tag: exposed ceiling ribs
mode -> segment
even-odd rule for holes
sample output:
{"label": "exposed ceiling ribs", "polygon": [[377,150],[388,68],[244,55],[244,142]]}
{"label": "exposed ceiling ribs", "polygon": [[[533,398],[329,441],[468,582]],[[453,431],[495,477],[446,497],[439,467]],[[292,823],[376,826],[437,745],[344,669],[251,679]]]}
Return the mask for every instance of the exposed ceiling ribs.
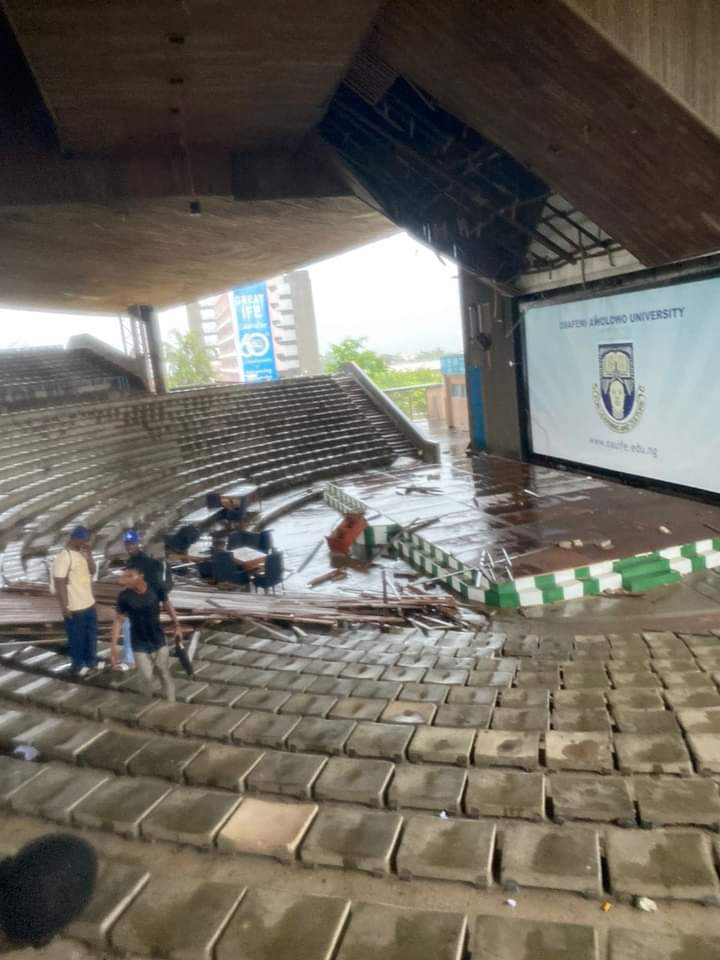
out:
{"label": "exposed ceiling ribs", "polygon": [[551,270],[620,248],[560,197],[553,196],[545,183],[506,152],[441,108],[429,95],[372,56],[363,54],[335,95],[320,129],[324,137],[335,147],[354,174],[392,220],[474,272],[500,282],[510,282],[521,272]]}

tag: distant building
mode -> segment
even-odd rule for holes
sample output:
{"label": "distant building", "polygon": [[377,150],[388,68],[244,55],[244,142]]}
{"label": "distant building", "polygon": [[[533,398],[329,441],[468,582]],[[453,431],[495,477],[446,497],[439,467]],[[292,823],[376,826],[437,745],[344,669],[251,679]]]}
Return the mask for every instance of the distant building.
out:
{"label": "distant building", "polygon": [[190,328],[200,331],[213,356],[213,364],[218,382],[255,382],[321,373],[321,364],[309,272],[302,270],[272,278],[267,281],[232,290],[220,295],[212,306],[199,308],[194,305],[188,310]]}
{"label": "distant building", "polygon": [[465,359],[463,354],[451,354],[443,356],[440,360],[440,367],[443,375],[445,420],[449,428],[464,431],[469,431],[469,417],[466,393]]}

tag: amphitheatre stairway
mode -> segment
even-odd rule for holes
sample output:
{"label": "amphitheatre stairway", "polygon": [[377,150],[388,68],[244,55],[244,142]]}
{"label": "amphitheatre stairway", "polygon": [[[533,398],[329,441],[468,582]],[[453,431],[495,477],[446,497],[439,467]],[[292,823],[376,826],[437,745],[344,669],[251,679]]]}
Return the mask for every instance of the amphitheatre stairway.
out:
{"label": "amphitheatre stairway", "polygon": [[30,349],[13,349],[0,351],[0,413],[48,404],[66,402],[71,398],[78,401],[116,399],[124,395],[144,392],[144,384],[136,374],[126,367],[113,361],[113,355],[123,358],[112,349],[100,347],[100,352],[92,348],[93,338],[81,338],[89,341],[86,347],[74,347],[66,350],[60,347],[49,347]]}
{"label": "amphitheatre stairway", "polygon": [[[325,960],[462,960],[718,960],[720,939],[700,934],[687,922],[671,932],[633,931],[622,905],[640,896],[653,897],[665,911],[700,904],[720,920],[720,800],[716,779],[720,772],[720,639],[714,634],[657,633],[565,637],[511,636],[496,632],[345,629],[302,637],[255,636],[227,626],[221,631],[202,631],[192,681],[177,673],[178,704],[139,697],[135,677],[105,672],[83,685],[69,681],[67,657],[24,640],[1,645],[0,651],[0,800],[9,816],[26,818],[39,831],[60,823],[95,837],[123,837],[128,856],[106,862],[95,903],[69,933],[98,951],[140,956]],[[242,882],[197,881],[154,873],[138,863],[138,853],[150,843],[169,850],[196,849],[237,865]],[[493,891],[563,896],[566,921],[593,902],[603,922],[524,921],[488,908]],[[351,878],[374,877],[373,898],[308,892],[301,866]],[[381,891],[412,877],[414,890],[442,882],[449,892],[442,909],[388,906]],[[279,865],[284,881],[281,892],[255,879],[263,862]],[[18,743],[36,746],[41,762],[24,762],[7,755]],[[620,923],[598,910],[605,899],[617,904]]]}
{"label": "amphitheatre stairway", "polygon": [[319,376],[262,384],[187,390],[164,396],[141,395],[121,401],[75,403],[0,415],[0,552],[4,551],[3,574],[8,580],[25,577],[29,561],[42,575],[42,562],[60,546],[73,524],[82,523],[94,531],[96,552],[113,553],[124,526],[139,525],[150,541],[204,503],[207,491],[246,482],[254,484],[263,497],[346,473],[388,465],[398,456],[415,454],[412,444],[362,392],[351,390],[352,378]]}

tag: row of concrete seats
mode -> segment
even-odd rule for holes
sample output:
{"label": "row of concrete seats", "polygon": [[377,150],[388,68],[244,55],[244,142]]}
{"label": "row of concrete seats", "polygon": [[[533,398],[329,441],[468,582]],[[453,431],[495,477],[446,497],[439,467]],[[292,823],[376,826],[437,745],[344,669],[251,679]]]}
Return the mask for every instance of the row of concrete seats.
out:
{"label": "row of concrete seats", "polygon": [[349,398],[359,406],[367,409],[367,417],[383,438],[391,447],[395,456],[417,456],[418,452],[407,437],[397,431],[387,417],[374,407],[368,404],[367,398],[363,390],[357,382],[350,376],[339,374],[334,377]]}
{"label": "row of concrete seats", "polygon": [[66,350],[60,347],[45,347],[37,349],[14,349],[0,351],[0,374],[3,384],[18,384],[27,382],[55,380],[67,380],[106,373],[108,369],[102,358],[90,351],[81,349]]}
{"label": "row of concrete seats", "polygon": [[[131,837],[195,846],[225,853],[271,857],[286,862],[361,870],[380,876],[421,877],[491,885],[498,841],[503,852],[498,880],[505,886],[564,890],[600,898],[609,893],[621,900],[641,895],[719,904],[720,888],[714,864],[711,836],[694,829],[650,832],[612,828],[620,779],[595,778],[595,820],[607,822],[563,827],[521,824],[531,779],[541,787],[542,776],[507,772],[477,771],[477,784],[468,786],[468,795],[477,796],[482,820],[453,819],[445,810],[441,817],[366,809],[371,781],[390,776],[381,764],[307,756],[305,766],[295,768],[295,786],[278,792],[276,783],[297,758],[268,759],[268,753],[107,729],[98,724],[77,724],[39,712],[7,711],[0,715],[0,736],[4,742],[34,744],[51,762],[33,765],[6,759],[0,763],[0,799],[21,813],[38,815]],[[641,809],[662,810],[683,804],[669,779],[665,796],[653,778],[634,778]],[[579,797],[589,808],[588,778],[551,777],[558,798],[572,811]],[[316,781],[315,802],[279,800],[268,795],[279,792],[297,796],[301,781]],[[174,725],[183,705],[151,705],[146,715]],[[421,801],[426,791],[419,785],[405,808],[428,807]],[[452,771],[441,767],[431,771],[439,787]],[[631,868],[638,862],[648,865],[641,873]],[[314,763],[320,772],[309,772],[308,763]],[[415,766],[395,770],[396,777]],[[187,785],[171,786],[161,778]]]}
{"label": "row of concrete seats", "polygon": [[[718,768],[714,745],[719,721],[718,692],[672,687],[666,691],[667,701],[649,687],[558,691],[553,696],[553,712],[549,711],[550,694],[545,688],[515,687],[471,686],[451,682],[427,683],[338,677],[338,669],[355,673],[415,669],[339,661],[329,673],[330,661],[230,649],[229,653],[216,645],[199,647],[195,682],[184,685],[180,698],[217,707],[221,712],[211,713],[221,728],[232,728],[235,741],[277,748],[400,760],[406,758],[466,766],[470,761],[535,769],[542,763],[550,770],[693,774],[693,756],[698,774],[714,773]],[[23,645],[5,650],[4,656],[15,663],[43,669],[67,669],[67,661]],[[114,676],[100,681],[133,690],[134,679]],[[237,664],[246,660],[275,661],[275,671]],[[237,637],[239,644],[279,644],[275,641]],[[430,725],[412,735],[395,725]],[[272,722],[257,715],[257,710],[276,714]],[[98,709],[92,697],[86,710]],[[306,718],[298,730],[296,717]],[[440,677],[453,671],[438,671]],[[134,709],[128,700],[124,709]]]}
{"label": "row of concrete seats", "polygon": [[[289,864],[297,862],[310,867],[334,867],[405,879],[449,880],[485,888],[494,884],[493,866],[498,843],[503,851],[498,880],[503,886],[562,890],[598,899],[609,894],[627,902],[639,895],[702,902],[711,907],[720,904],[720,891],[710,838],[695,830],[649,832],[581,826],[551,827],[511,821],[500,823],[378,811],[348,804],[281,801],[261,795],[240,795],[234,791],[171,784],[152,776],[112,775],[58,761],[32,764],[0,756],[0,802],[18,813],[114,833],[127,838],[189,846],[237,856],[269,857]],[[631,869],[637,862],[648,864],[644,872]],[[662,857],[664,866],[653,863],[653,856]]]}
{"label": "row of concrete seats", "polygon": [[[220,388],[214,387],[157,397],[147,395],[120,402],[99,404],[83,404],[26,412],[23,417],[37,425],[50,438],[62,436],[67,431],[68,413],[72,414],[80,430],[110,423],[125,427],[166,428],[169,424],[192,425],[201,420],[211,428],[215,425],[225,425],[231,419],[236,426],[245,419],[254,420],[258,415],[267,420],[277,420],[298,409],[331,416],[335,413],[341,416],[351,415],[356,407],[331,378],[298,378],[291,381]],[[22,424],[8,424],[10,436],[22,434]]]}
{"label": "row of concrete seats", "polygon": [[53,403],[92,401],[123,398],[127,393],[142,390],[140,382],[124,370],[91,350],[77,349],[42,348],[31,350],[9,350],[0,352],[0,412],[36,408]]}
{"label": "row of concrete seats", "polygon": [[112,404],[74,404],[0,418],[4,442],[0,457],[0,546],[21,540],[28,557],[59,546],[68,528],[80,522],[91,527],[98,535],[103,548],[113,547],[124,524],[138,524],[159,534],[186,513],[201,505],[209,489],[246,482],[255,484],[263,496],[347,472],[390,463],[394,453],[360,406],[330,377],[322,377],[247,386],[212,388],[159,397],[146,396]]}
{"label": "row of concrete seats", "polygon": [[[29,743],[55,759],[75,759],[82,765],[140,776],[147,775],[204,786],[396,809],[419,809],[471,817],[509,817],[530,820],[610,822],[630,827],[693,825],[717,829],[720,824],[720,799],[715,783],[709,778],[679,779],[667,776],[595,776],[613,773],[607,739],[603,744],[608,752],[604,767],[587,747],[602,744],[601,738],[549,732],[544,736],[544,763],[550,775],[539,769],[539,736],[511,736],[505,732],[323,719],[298,713],[272,715],[260,696],[250,694],[246,707],[207,706],[201,689],[190,702],[171,705],[148,700],[129,692],[91,691],[46,677],[30,679],[24,670],[0,673],[0,697],[13,704],[32,705],[30,713],[8,708],[0,717],[0,744]],[[84,719],[57,719],[50,709]],[[511,750],[497,749],[501,744],[514,743]],[[108,729],[102,721],[122,727]],[[645,773],[656,773],[648,764]]]}
{"label": "row of concrete seats", "polygon": [[[394,878],[417,878],[419,883],[443,880],[459,889],[454,904],[467,903],[458,884],[629,900],[636,896],[717,906],[720,800],[714,778],[692,768],[663,770],[663,750],[678,735],[687,749],[695,738],[714,748],[717,710],[672,705],[678,691],[707,694],[702,685],[675,687],[668,662],[682,662],[684,675],[711,678],[719,640],[713,635],[656,634],[562,638],[448,631],[346,629],[298,636],[281,628],[253,628],[255,636],[228,627],[201,634],[194,681],[178,679],[178,705],[138,697],[135,677],[104,673],[83,684],[67,680],[67,657],[23,641],[3,646],[6,667],[0,674],[0,749],[34,743],[42,763],[0,762],[0,800],[19,816],[69,824],[99,837],[120,835],[141,851],[149,840],[173,849],[201,849],[251,875],[260,857],[266,862],[375,874],[391,892]],[[392,723],[377,713],[392,706],[388,685],[430,697],[411,702],[437,710],[459,694],[490,697],[501,711],[506,698],[543,696],[545,708],[564,709],[566,693],[578,698],[578,712],[590,711],[583,698],[599,703],[615,721],[621,716],[616,694],[656,697],[655,707],[634,714],[669,714],[678,720],[677,731],[636,735],[637,751],[646,750],[646,770],[620,766],[622,732],[487,730],[483,725],[448,728],[398,714]],[[604,958],[605,938],[564,928],[511,927],[501,943],[488,926],[486,942],[452,943],[451,957],[464,958],[468,945],[480,957],[546,960]],[[639,954],[637,941],[628,941],[634,960],[677,954],[678,949],[712,950],[712,940],[674,937],[665,945],[646,940],[657,953]],[[378,939],[378,957],[422,957],[426,942],[391,946]],[[111,949],[135,953],[169,952],[112,939]],[[302,892],[302,877],[288,869],[283,887]],[[445,949],[428,934],[433,958]],[[472,685],[479,673],[492,676],[488,684]],[[624,956],[611,938],[611,960]],[[629,672],[637,686],[616,683]],[[611,765],[597,763],[609,748]]]}
{"label": "row of concrete seats", "polygon": [[[529,957],[533,960],[676,960],[680,957],[696,960],[716,960],[720,955],[720,939],[675,932],[657,933],[614,927],[604,944],[590,924],[521,919],[484,912],[481,904],[473,904],[469,912],[406,908],[259,885],[251,878],[244,882],[210,879],[202,875],[166,875],[127,859],[102,857],[96,896],[82,917],[65,933],[101,955],[165,957],[175,960],[214,957],[218,960],[362,960],[370,956],[383,960],[518,960]],[[2,853],[12,853],[12,845],[3,844]]]}
{"label": "row of concrete seats", "polygon": [[[208,399],[185,399],[180,405],[173,396],[171,404],[165,398],[151,404],[131,403],[127,410],[144,414],[142,421],[147,428],[156,415],[161,414],[160,418],[164,423],[169,419],[186,417],[185,408],[190,409],[192,420],[202,417],[207,432],[211,433],[216,423],[226,433],[229,426],[238,427],[238,418],[242,424],[255,412],[262,414],[265,420],[272,420],[277,414],[284,421],[299,409],[307,422],[316,417],[324,425],[334,416],[340,424],[357,419],[358,411],[356,402],[347,399],[330,378],[320,379],[324,390],[318,393],[317,380],[302,381],[305,385],[301,394],[299,381],[287,384],[282,397],[270,387],[264,391],[271,400],[263,399],[259,384],[257,395],[230,393],[226,391],[202,391],[210,395]],[[92,416],[96,417],[96,426],[105,422],[113,410],[113,404],[96,411],[84,404],[82,412],[85,421]],[[378,414],[370,409],[361,410],[366,421],[370,415],[376,424]],[[67,421],[61,421],[57,429],[67,428]],[[124,411],[124,405],[115,405],[115,412]],[[392,437],[394,431],[391,425],[385,424]],[[44,423],[45,443],[48,429]],[[287,401],[301,401],[294,405]]]}

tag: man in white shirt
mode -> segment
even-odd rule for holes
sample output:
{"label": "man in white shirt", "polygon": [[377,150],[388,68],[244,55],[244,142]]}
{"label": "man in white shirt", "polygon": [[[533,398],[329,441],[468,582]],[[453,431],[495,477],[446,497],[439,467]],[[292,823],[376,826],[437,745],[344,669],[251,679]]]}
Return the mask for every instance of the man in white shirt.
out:
{"label": "man in white shirt", "polygon": [[82,678],[97,667],[97,617],[92,585],[92,577],[96,570],[90,547],[90,530],[79,525],[73,529],[66,547],[58,554],[53,565],[53,577],[56,591],[62,612],[72,661],[72,673]]}

